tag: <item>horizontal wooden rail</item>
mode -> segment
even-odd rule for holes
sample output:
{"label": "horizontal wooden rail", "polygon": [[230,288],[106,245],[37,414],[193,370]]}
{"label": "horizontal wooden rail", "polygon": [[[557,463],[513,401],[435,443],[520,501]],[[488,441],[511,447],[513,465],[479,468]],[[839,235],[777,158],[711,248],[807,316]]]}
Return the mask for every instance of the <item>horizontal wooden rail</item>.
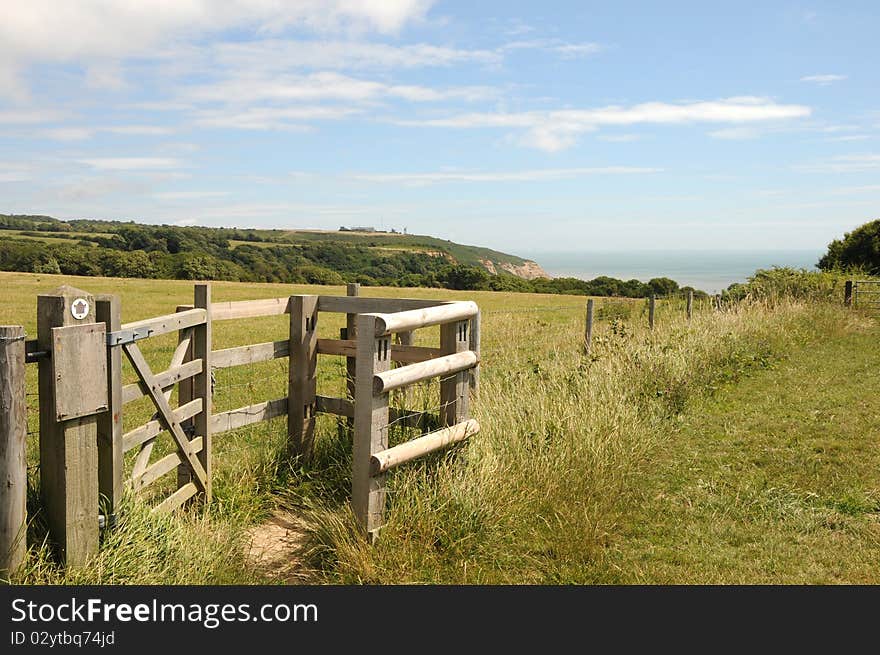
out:
{"label": "horizontal wooden rail", "polygon": [[457,424],[425,435],[371,455],[371,475],[379,475],[399,465],[466,439],[480,431],[479,423],[474,419],[470,419]]}
{"label": "horizontal wooden rail", "polygon": [[198,492],[198,488],[194,483],[190,482],[181,487],[175,492],[158,505],[151,510],[152,514],[169,513],[180,507]]}
{"label": "horizontal wooden rail", "polygon": [[289,356],[289,340],[283,340],[230,348],[211,352],[211,364],[213,369],[220,369],[266,361]]}
{"label": "horizontal wooden rail", "polygon": [[217,414],[211,415],[211,432],[215,434],[232,430],[280,416],[287,414],[288,398],[281,398],[262,402]]}
{"label": "horizontal wooden rail", "polygon": [[[416,411],[391,407],[389,407],[389,422],[407,427],[425,429],[429,429],[439,424],[439,418],[437,414],[424,411]],[[354,403],[348,399],[334,397],[316,396],[316,410],[320,412],[350,418],[354,418]]]}
{"label": "horizontal wooden rail", "polygon": [[459,372],[476,366],[479,360],[475,352],[469,350],[430,360],[393,369],[374,375],[373,380],[373,387],[376,394],[386,393],[392,390],[436,377]]}
{"label": "horizontal wooden rail", "polygon": [[[391,361],[408,364],[422,362],[443,356],[443,351],[438,348],[391,344]],[[356,340],[324,339],[317,339],[318,354],[335,355],[350,357],[356,357]]]}
{"label": "horizontal wooden rail", "polygon": [[211,303],[212,320],[226,320],[246,318],[254,318],[289,313],[289,297],[215,303]]}
{"label": "horizontal wooden rail", "polygon": [[[171,332],[181,330],[206,323],[206,311],[200,308],[185,311],[129,323],[121,325],[121,332],[137,333],[141,335],[152,337]],[[111,346],[116,345],[110,342]]]}
{"label": "horizontal wooden rail", "polygon": [[[161,477],[174,470],[185,461],[176,451],[160,459],[145,469],[141,475],[132,478],[131,483],[131,487],[133,491],[137,492],[141,491]],[[201,437],[197,437],[190,441],[193,454],[201,451],[203,447],[203,441]]]}
{"label": "horizontal wooden rail", "polygon": [[[163,390],[181,381],[192,377],[202,372],[203,365],[202,359],[196,359],[171,368],[155,375],[157,383],[161,386]],[[142,397],[149,393],[143,382],[139,382],[125,385],[122,390],[122,403],[126,404]]]}
{"label": "horizontal wooden rail", "polygon": [[437,306],[447,304],[449,301],[443,301],[420,299],[392,298],[383,298],[356,296],[322,296],[318,296],[318,310],[333,313],[391,313]]}
{"label": "horizontal wooden rail", "polygon": [[[165,425],[158,419],[154,419],[145,424],[126,433],[122,436],[123,446],[123,452],[127,452],[161,433],[165,429]],[[174,410],[174,416],[178,423],[185,421],[195,416],[201,412],[203,405],[201,398],[189,402]]]}
{"label": "horizontal wooden rail", "polygon": [[376,313],[376,336],[381,336],[392,333],[409,331],[425,327],[469,319],[477,315],[479,310],[477,304],[471,301],[460,301],[442,305],[393,313]]}

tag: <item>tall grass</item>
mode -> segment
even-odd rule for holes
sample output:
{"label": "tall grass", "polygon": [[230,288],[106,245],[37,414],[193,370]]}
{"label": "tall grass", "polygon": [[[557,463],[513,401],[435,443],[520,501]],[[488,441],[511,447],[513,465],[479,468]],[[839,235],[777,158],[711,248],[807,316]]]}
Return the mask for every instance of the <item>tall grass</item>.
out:
{"label": "tall grass", "polygon": [[724,312],[699,315],[690,323],[670,318],[654,332],[620,323],[597,339],[589,359],[580,354],[577,339],[552,325],[538,326],[526,317],[506,321],[497,337],[509,345],[502,366],[485,366],[481,396],[474,409],[483,429],[466,447],[390,475],[388,521],[375,547],[367,547],[355,531],[346,507],[321,505],[308,510],[313,533],[311,561],[330,581],[378,583],[570,583],[588,580],[590,564],[601,557],[634,482],[694,396],[758,368],[771,366],[795,344],[841,330],[849,319],[839,308],[776,298],[770,300],[748,300]]}

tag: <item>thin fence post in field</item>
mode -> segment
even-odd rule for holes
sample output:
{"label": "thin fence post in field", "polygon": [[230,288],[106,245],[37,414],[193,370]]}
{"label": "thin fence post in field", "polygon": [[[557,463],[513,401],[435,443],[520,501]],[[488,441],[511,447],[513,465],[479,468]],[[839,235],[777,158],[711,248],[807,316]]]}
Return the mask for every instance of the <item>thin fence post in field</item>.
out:
{"label": "thin fence post in field", "polygon": [[192,357],[203,361],[202,371],[192,379],[192,396],[202,399],[202,411],[193,418],[193,437],[203,437],[202,449],[197,456],[201,465],[205,472],[205,502],[210,502],[212,498],[212,446],[211,423],[213,388],[211,357],[212,339],[211,285],[207,283],[199,283],[194,286],[194,308],[205,309],[205,323],[194,327],[192,338]]}
{"label": "thin fence post in field", "polygon": [[22,326],[0,326],[0,576],[7,578],[17,570],[26,556],[26,506],[27,484],[26,441],[27,433],[25,365],[25,332]]}
{"label": "thin fence post in field", "polygon": [[[123,429],[122,376],[122,348],[109,346],[106,350],[108,410],[97,417],[98,443],[98,471],[99,493],[106,506],[107,513],[106,522],[107,527],[114,525],[123,494],[123,482],[124,452],[122,439]],[[97,322],[103,322],[108,333],[121,330],[121,303],[119,297],[114,295],[96,295],[95,317]]]}
{"label": "thin fence post in field", "polygon": [[[479,358],[481,345],[480,337],[481,321],[481,312],[478,310],[476,314],[470,321],[470,348]],[[470,388],[475,397],[479,395],[480,377],[480,367],[479,364],[469,371]]]}
{"label": "thin fence post in field", "polygon": [[722,298],[721,294],[716,294],[714,297],[714,301],[715,309],[716,311],[720,311],[722,307]]}
{"label": "thin fence post in field", "polygon": [[586,355],[590,355],[592,338],[594,314],[594,299],[588,299],[586,306],[586,322],[585,327],[584,350]]}
{"label": "thin fence post in field", "polygon": [[[356,374],[356,357],[346,357],[346,384],[347,396],[349,400],[354,401],[355,396]],[[349,313],[346,316],[346,325],[344,338],[348,340],[355,340],[357,337],[357,314]],[[355,297],[359,296],[360,288],[360,283],[348,283],[346,286],[346,295],[349,297]],[[350,433],[354,428],[354,419],[350,417],[345,419]]]}
{"label": "thin fence post in field", "polygon": [[[185,405],[195,399],[193,388],[193,379],[189,377],[179,381],[177,385],[178,401],[178,407]],[[193,360],[193,341],[191,328],[178,331],[178,346],[187,339],[189,342],[182,363],[187,363]],[[180,489],[192,482],[192,472],[186,461],[182,461],[177,468],[177,488]],[[188,438],[192,440],[195,429],[193,419],[188,419],[180,424]],[[176,313],[193,309],[192,305],[181,305],[176,307]]]}
{"label": "thin fence post in field", "polygon": [[656,294],[651,294],[649,301],[649,316],[648,314],[649,327],[652,331],[654,329],[655,317]]}
{"label": "thin fence post in field", "polygon": [[[440,417],[442,426],[452,426],[467,419],[469,412],[469,391],[468,387],[469,375],[466,370],[448,376],[440,381]],[[440,349],[443,356],[467,351],[471,348],[468,333],[470,320],[464,320],[440,325]]]}
{"label": "thin fence post in field", "polygon": [[[37,338],[39,350],[51,352],[51,357],[39,360],[40,452],[40,482],[42,500],[51,538],[57,544],[62,561],[69,567],[80,567],[99,550],[99,516],[97,425],[96,413],[72,417],[68,408],[86,409],[83,403],[87,391],[89,396],[104,394],[106,407],[106,381],[98,372],[106,373],[105,341],[101,349],[85,349],[85,339],[79,340],[78,335],[65,339],[57,328],[86,327],[95,323],[95,299],[91,294],[68,286],[63,286],[52,293],[37,295]],[[54,346],[56,338],[64,341],[63,353]],[[101,389],[88,387],[99,384]]]}
{"label": "thin fence post in field", "polygon": [[318,296],[312,295],[290,296],[290,334],[289,357],[288,402],[288,454],[293,457],[301,456],[307,458],[311,455],[315,429],[317,344]]}
{"label": "thin fence post in field", "polygon": [[844,305],[851,308],[853,299],[853,280],[846,280],[845,284],[844,293]]}
{"label": "thin fence post in field", "polygon": [[691,320],[693,313],[693,298],[694,298],[692,289],[687,291],[686,308],[686,314],[687,320]]}
{"label": "thin fence post in field", "polygon": [[388,448],[388,423],[389,411],[388,392],[374,393],[374,375],[390,370],[390,335],[376,337],[377,317],[373,314],[359,314],[357,321],[357,354],[352,484],[352,509],[360,527],[373,540],[383,523],[385,496],[385,476],[382,472],[373,476],[371,468],[371,455]]}

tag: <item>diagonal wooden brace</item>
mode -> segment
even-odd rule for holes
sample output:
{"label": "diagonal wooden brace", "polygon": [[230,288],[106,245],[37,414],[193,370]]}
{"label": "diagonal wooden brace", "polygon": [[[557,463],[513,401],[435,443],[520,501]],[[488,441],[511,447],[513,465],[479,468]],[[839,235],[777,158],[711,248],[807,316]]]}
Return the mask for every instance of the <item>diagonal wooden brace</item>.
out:
{"label": "diagonal wooden brace", "polygon": [[181,456],[186,462],[193,473],[194,481],[199,490],[204,492],[206,487],[206,472],[197,458],[191,450],[189,440],[179,422],[175,420],[173,411],[161,388],[138,347],[135,342],[123,345],[123,349],[139,377],[144,384],[150,397],[159,413],[159,418],[166,426],[176,443]]}

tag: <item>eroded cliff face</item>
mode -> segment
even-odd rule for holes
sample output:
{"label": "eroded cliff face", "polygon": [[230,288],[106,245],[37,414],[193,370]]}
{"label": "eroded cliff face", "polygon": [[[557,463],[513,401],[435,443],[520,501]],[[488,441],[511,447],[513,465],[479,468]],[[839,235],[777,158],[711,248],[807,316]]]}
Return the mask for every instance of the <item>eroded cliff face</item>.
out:
{"label": "eroded cliff face", "polygon": [[508,262],[502,263],[496,263],[489,260],[480,260],[481,264],[493,275],[498,275],[498,268],[525,279],[530,280],[538,278],[550,278],[551,276],[544,271],[540,265],[533,261],[527,261],[521,265],[516,265]]}

